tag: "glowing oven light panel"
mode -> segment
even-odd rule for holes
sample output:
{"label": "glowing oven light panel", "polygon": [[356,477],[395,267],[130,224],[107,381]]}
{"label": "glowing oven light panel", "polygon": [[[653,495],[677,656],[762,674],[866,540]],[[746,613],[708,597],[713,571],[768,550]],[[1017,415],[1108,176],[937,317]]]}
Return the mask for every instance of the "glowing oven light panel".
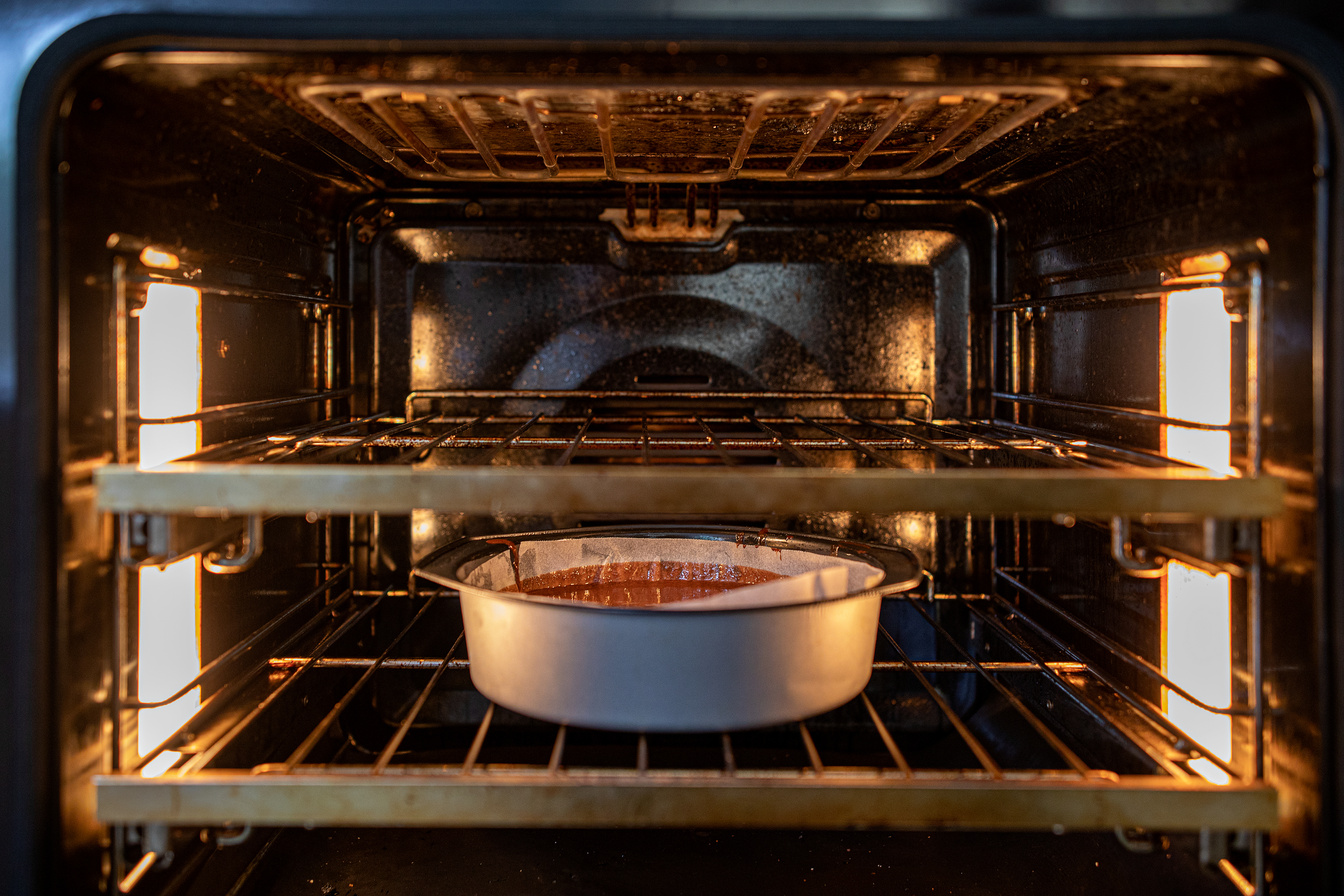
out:
{"label": "glowing oven light panel", "polygon": [[[142,567],[138,572],[138,698],[149,703],[168,699],[200,672],[199,621],[200,575],[199,554],[162,567]],[[201,409],[201,293],[196,288],[156,282],[148,287],[145,305],[136,315],[139,327],[139,414],[142,419],[167,418],[191,414]],[[139,467],[148,469],[200,450],[200,422],[142,423],[139,428]],[[138,749],[141,756],[149,754],[191,718],[200,705],[199,688],[194,688],[180,698],[162,706],[138,711]],[[159,776],[178,760],[182,754],[165,750],[140,771],[146,777]]]}
{"label": "glowing oven light panel", "polygon": [[[1223,288],[1212,286],[1168,292],[1162,303],[1161,392],[1163,415],[1202,424],[1226,426],[1231,420],[1231,319],[1225,309]],[[1162,662],[1169,679],[1209,706],[1228,706],[1232,696],[1230,579],[1226,573],[1214,575],[1173,560],[1167,566],[1162,589],[1163,623]],[[1165,455],[1232,476],[1230,432],[1164,424],[1162,436]],[[1164,688],[1164,708],[1171,721],[1225,762],[1232,757],[1232,723],[1230,717],[1209,712]],[[1213,783],[1228,783],[1228,775],[1207,759],[1192,760],[1190,768]],[[1223,263],[1218,274],[1226,270],[1227,257],[1220,253]]]}

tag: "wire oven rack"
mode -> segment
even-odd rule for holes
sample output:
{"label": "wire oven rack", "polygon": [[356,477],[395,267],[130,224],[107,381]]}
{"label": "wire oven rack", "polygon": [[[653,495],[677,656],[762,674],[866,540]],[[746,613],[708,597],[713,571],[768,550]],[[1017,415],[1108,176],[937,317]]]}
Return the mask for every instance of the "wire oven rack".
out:
{"label": "wire oven rack", "polygon": [[[1048,517],[1059,513],[1102,518],[1145,515],[1150,518],[1259,517],[1279,512],[1284,484],[1271,476],[1224,476],[1138,448],[1069,437],[1010,422],[931,417],[932,399],[919,393],[520,391],[438,390],[411,393],[403,413],[332,419],[300,428],[235,440],[153,470],[110,464],[95,473],[101,508],[112,511],[163,514],[273,514],[403,512],[413,507],[468,512],[637,512],[742,513],[923,511]],[[769,401],[784,409],[776,414],[758,409]]]}
{"label": "wire oven rack", "polygon": [[[461,689],[469,663],[459,626],[438,625],[430,611],[456,600],[451,591],[356,591],[349,566],[340,566],[265,626],[213,661],[183,692],[221,671],[229,684],[205,701],[200,714],[141,764],[168,748],[187,753],[178,768],[159,778],[142,778],[135,769],[95,780],[102,821],[178,825],[435,825],[934,827],[947,824],[986,829],[1271,829],[1276,823],[1276,793],[1261,781],[1244,778],[1170,723],[1151,700],[1094,664],[1037,618],[1040,609],[1067,614],[1040,585],[1021,572],[1001,571],[993,594],[939,594],[933,590],[891,598],[909,605],[924,632],[880,630],[871,684],[849,705],[790,727],[701,736],[610,734],[522,720],[476,696],[476,710],[456,741],[430,752],[407,750],[408,736],[424,729],[425,704],[453,678]],[[1036,741],[1038,764],[1024,764],[1001,739],[988,739],[948,697],[958,676],[973,676],[1022,723],[1016,739]],[[883,682],[903,681],[935,704],[954,746],[931,751],[899,723],[882,697]],[[387,675],[416,676],[408,698],[376,743],[356,742],[346,717]],[[373,614],[400,603],[408,621],[375,657],[354,647]],[[950,613],[963,612],[1001,646],[993,660],[948,630]],[[1191,772],[1189,761],[1204,755],[1230,776],[1226,784],[1213,784]],[[910,640],[923,634],[939,641],[938,659],[912,660]],[[287,624],[289,632],[269,656],[254,656],[257,643]],[[270,755],[232,749],[260,729]],[[493,737],[495,731],[521,722],[531,724],[531,738]],[[1120,652],[1119,659],[1175,688],[1136,656]],[[315,723],[293,729],[304,708]],[[437,645],[413,654],[400,644]],[[1245,715],[1247,707],[1231,706],[1216,711]]]}
{"label": "wire oven rack", "polygon": [[913,84],[867,89],[775,88],[682,85],[633,88],[518,88],[505,85],[326,81],[293,85],[296,100],[328,119],[344,136],[402,175],[424,181],[483,180],[607,179],[632,183],[719,183],[739,178],[798,181],[860,179],[907,180],[937,176],[1067,100],[1069,89],[1057,84]]}

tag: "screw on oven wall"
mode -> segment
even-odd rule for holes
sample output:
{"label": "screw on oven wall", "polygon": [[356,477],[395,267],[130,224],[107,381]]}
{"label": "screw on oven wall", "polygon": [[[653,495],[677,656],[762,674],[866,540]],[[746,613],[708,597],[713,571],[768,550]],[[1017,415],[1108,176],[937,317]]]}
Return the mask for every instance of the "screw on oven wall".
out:
{"label": "screw on oven wall", "polygon": [[869,220],[876,220],[881,217],[882,212],[880,206],[874,202],[870,202],[863,205],[862,212],[863,217]]}
{"label": "screw on oven wall", "polygon": [[484,208],[482,204],[475,200],[467,202],[464,208],[464,215],[469,218],[478,218],[484,216]]}

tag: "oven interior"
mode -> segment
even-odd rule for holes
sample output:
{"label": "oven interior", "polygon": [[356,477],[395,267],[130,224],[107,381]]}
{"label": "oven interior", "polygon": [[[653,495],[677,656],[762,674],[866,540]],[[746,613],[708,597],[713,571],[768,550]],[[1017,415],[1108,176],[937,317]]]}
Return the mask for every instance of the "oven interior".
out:
{"label": "oven interior", "polygon": [[[1185,892],[1296,892],[1321,880],[1320,592],[1316,522],[1320,125],[1310,88],[1272,59],[1251,55],[789,49],[659,44],[603,47],[151,48],[112,53],[72,74],[53,113],[51,235],[60,350],[59,749],[65,886],[141,892],[304,892],[418,885],[479,861],[561,875],[593,844],[621,844],[615,871],[575,870],[573,887],[710,867],[727,886],[770,855],[782,889],[811,874],[878,884],[918,854],[935,884],[967,849],[1003,857],[992,879],[1094,881],[1100,891],[1177,878]],[[472,688],[456,595],[413,574],[419,558],[460,536],[679,520],[727,524],[761,544],[797,532],[909,547],[927,571],[917,590],[885,599],[871,683],[851,704],[797,724],[737,732],[621,734],[546,724],[493,705]],[[720,839],[748,863],[709,856]]]}

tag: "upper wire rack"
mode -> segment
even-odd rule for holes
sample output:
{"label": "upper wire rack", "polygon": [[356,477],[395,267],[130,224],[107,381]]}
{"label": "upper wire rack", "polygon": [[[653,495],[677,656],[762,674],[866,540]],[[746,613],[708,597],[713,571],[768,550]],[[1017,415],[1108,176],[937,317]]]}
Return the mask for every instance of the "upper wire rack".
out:
{"label": "upper wire rack", "polygon": [[[590,392],[486,392],[473,389],[411,393],[403,416],[388,414],[333,420],[319,426],[268,434],[210,448],[183,460],[322,463],[337,462],[415,463],[431,457],[453,464],[521,463],[531,465],[590,463],[822,466],[847,465],[899,468],[934,464],[951,467],[999,466],[1096,468],[1189,466],[1143,450],[1054,435],[1038,429],[997,421],[931,418],[929,397],[916,393],[839,393],[817,397],[808,393]],[[702,402],[709,398],[722,402],[744,399],[825,401],[815,413],[756,414],[752,409],[704,405],[694,409],[678,407],[677,402]],[[552,413],[510,411],[471,413],[425,412],[425,402],[478,401],[482,399],[552,407]],[[873,404],[873,413],[845,412],[839,405]],[[582,406],[575,411],[558,406],[575,400]],[[897,406],[912,408],[916,413],[891,412]],[[656,407],[644,402],[653,396],[660,401]]]}
{"label": "upper wire rack", "polygon": [[712,400],[699,393],[555,392],[551,393],[456,391],[414,392],[407,415],[389,413],[330,420],[225,442],[156,469],[111,464],[94,472],[100,508],[120,512],[222,514],[338,512],[405,512],[414,507],[473,513],[554,512],[798,513],[841,510],[882,513],[916,510],[949,513],[1175,518],[1266,516],[1282,509],[1283,483],[1271,477],[1233,477],[1171,460],[1141,448],[1103,443],[1001,421],[931,418],[928,396],[914,393],[712,393]]}

